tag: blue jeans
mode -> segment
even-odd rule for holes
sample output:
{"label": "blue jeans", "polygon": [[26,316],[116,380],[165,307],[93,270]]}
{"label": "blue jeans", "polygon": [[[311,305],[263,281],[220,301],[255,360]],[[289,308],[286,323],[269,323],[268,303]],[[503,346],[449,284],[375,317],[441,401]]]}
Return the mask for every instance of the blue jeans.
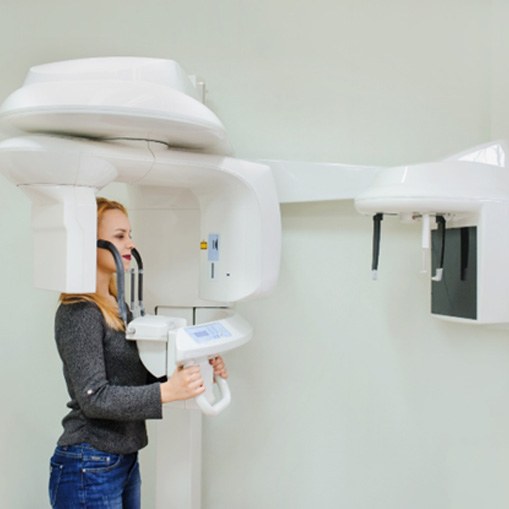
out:
{"label": "blue jeans", "polygon": [[107,453],[93,448],[88,443],[69,446],[58,446],[55,451],[50,461],[50,470],[49,493],[52,509],[141,509],[140,493],[141,483],[137,453],[123,455]]}

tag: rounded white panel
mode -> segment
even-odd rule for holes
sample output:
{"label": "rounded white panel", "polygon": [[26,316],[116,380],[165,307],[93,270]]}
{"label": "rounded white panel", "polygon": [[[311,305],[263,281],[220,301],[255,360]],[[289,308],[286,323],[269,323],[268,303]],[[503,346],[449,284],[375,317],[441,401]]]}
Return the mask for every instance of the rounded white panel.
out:
{"label": "rounded white panel", "polygon": [[34,66],[30,68],[24,83],[24,87],[36,83],[55,81],[59,82],[66,81],[115,80],[125,82],[148,82],[157,84],[177,90],[195,98],[199,100],[199,95],[193,83],[189,77],[177,62],[167,59],[140,57],[127,57],[98,57],[61,61]]}
{"label": "rounded white panel", "polygon": [[11,94],[0,107],[0,119],[6,124],[22,131],[68,135],[102,139],[115,139],[119,138],[152,140],[162,142],[171,146],[219,154],[227,154],[231,152],[224,127],[215,114],[198,100],[195,87],[178,65],[170,60],[125,58],[102,58],[60,62],[35,67],[31,69],[23,86]]}
{"label": "rounded white panel", "polygon": [[440,162],[389,168],[379,170],[369,188],[355,198],[355,206],[360,213],[373,214],[378,212],[399,214],[404,213],[451,213],[475,211],[486,201],[506,201],[509,194],[509,175],[506,168],[476,162],[448,160]]}

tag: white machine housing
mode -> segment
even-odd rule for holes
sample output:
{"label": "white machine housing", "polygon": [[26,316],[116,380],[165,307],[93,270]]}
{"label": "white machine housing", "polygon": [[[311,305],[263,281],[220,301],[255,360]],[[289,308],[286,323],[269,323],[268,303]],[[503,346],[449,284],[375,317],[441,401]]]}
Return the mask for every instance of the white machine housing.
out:
{"label": "white machine housing", "polygon": [[[279,204],[270,166],[231,158],[231,148],[221,121],[201,102],[205,88],[196,78],[190,77],[174,61],[148,58],[115,57],[83,59],[32,67],[22,87],[9,96],[0,108],[1,129],[9,137],[0,143],[0,173],[24,192],[32,202],[32,225],[34,233],[34,279],[36,287],[70,293],[95,292],[96,228],[96,193],[110,183],[129,184],[128,206],[135,239],[144,262],[146,307],[171,314],[167,316],[141,316],[128,323],[127,337],[137,341],[141,359],[156,376],[170,373],[177,363],[199,363],[208,390],[195,401],[202,412],[188,410],[194,406],[164,406],[162,415],[172,414],[157,424],[156,499],[157,508],[200,509],[201,503],[201,414],[218,415],[230,402],[229,386],[220,377],[215,385],[208,357],[244,344],[254,335],[251,326],[228,306],[238,301],[258,297],[270,291],[276,283],[279,270],[281,235]],[[212,319],[211,330],[222,332],[217,338],[211,333],[204,344],[203,326]]]}
{"label": "white machine housing", "polygon": [[[0,119],[7,128],[24,131],[0,143],[0,172],[26,194],[32,202],[32,225],[34,233],[34,278],[36,287],[68,293],[94,293],[96,281],[96,192],[111,182],[130,184],[132,222],[138,227],[140,246],[151,246],[148,266],[161,277],[150,280],[152,305],[198,306],[207,303],[226,305],[265,294],[275,285],[279,269],[280,247],[280,216],[275,184],[268,166],[229,157],[230,148],[221,121],[199,100],[200,92],[176,63],[169,60],[121,57],[84,59],[36,66],[30,70],[23,86],[9,96],[0,108]],[[252,329],[242,318],[235,315],[217,326],[236,331],[197,349],[194,341],[185,341],[187,328],[176,332],[173,317],[171,330],[159,335],[155,343],[165,338],[163,348],[156,348],[159,361],[153,364],[154,340],[150,325],[165,319],[142,315],[128,326],[128,338],[139,341],[141,359],[156,376],[167,375],[178,363],[196,361],[208,366],[206,357],[241,345],[252,337]],[[183,280],[174,280],[177,273]]]}
{"label": "white machine housing", "polygon": [[[355,198],[355,206],[360,213],[373,215],[380,213],[397,216],[404,221],[422,220],[423,227],[422,242],[424,250],[430,248],[430,229],[433,223],[429,217],[444,216],[447,225],[446,237],[455,229],[470,228],[475,235],[473,239],[475,247],[470,246],[470,252],[476,262],[472,284],[475,310],[467,317],[453,311],[442,312],[440,304],[432,311],[437,316],[449,320],[473,323],[509,323],[509,273],[506,269],[509,247],[509,174],[508,145],[502,141],[483,145],[450,157],[444,161],[383,169],[379,170],[370,186]],[[450,310],[454,308],[454,300],[464,298],[461,284],[455,287],[451,286],[444,289]],[[448,282],[432,280],[432,293],[441,285]],[[446,248],[445,257],[452,256]]]}
{"label": "white machine housing", "polygon": [[134,193],[134,209],[168,208],[167,196],[174,196],[177,189],[200,210],[200,229],[195,247],[200,256],[199,296],[205,300],[228,303],[263,295],[275,285],[279,270],[280,248],[280,224],[279,207],[274,183],[269,166],[228,157],[230,148],[222,125],[215,115],[197,99],[195,87],[176,63],[168,60],[120,57],[87,59],[42,65],[31,69],[23,87],[9,96],[0,109],[0,120],[9,127],[36,133],[13,137],[0,142],[0,172],[28,195],[32,202],[32,221],[35,243],[34,278],[36,287],[71,293],[92,292],[95,287],[96,192],[112,181],[144,188]]}
{"label": "white machine housing", "polygon": [[138,349],[145,365],[156,377],[170,376],[177,366],[185,366],[193,364],[198,364],[204,380],[206,389],[205,393],[195,398],[195,403],[204,414],[214,416],[223,411],[231,403],[231,395],[227,381],[219,377],[215,376],[219,394],[217,398],[214,393],[213,374],[208,359],[219,352],[223,353],[243,345],[252,338],[253,332],[252,326],[237,314],[233,315],[211,322],[188,326],[186,320],[180,317],[173,317],[161,315],[152,315],[140,316],[129,323],[126,333],[126,339],[137,341]]}
{"label": "white machine housing", "polygon": [[175,61],[155,58],[117,57],[103,57],[64,61],[35,66],[30,69],[22,87],[14,92],[3,102],[0,112],[5,126],[25,132],[46,133],[101,139],[139,139],[159,141],[177,147],[203,151],[208,153],[229,154],[231,150],[224,127],[216,115],[199,100],[201,95],[196,78],[187,76]]}

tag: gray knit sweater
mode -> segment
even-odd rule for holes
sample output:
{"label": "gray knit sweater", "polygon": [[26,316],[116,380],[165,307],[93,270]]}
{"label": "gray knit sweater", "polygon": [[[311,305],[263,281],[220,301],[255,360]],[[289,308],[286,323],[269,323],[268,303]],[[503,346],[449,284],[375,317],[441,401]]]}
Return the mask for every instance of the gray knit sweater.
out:
{"label": "gray knit sweater", "polygon": [[56,313],[55,326],[55,337],[59,353],[63,363],[63,370],[70,398],[68,406],[71,410],[62,421],[64,430],[57,445],[70,445],[86,442],[103,451],[119,454],[126,454],[137,451],[148,444],[145,419],[162,419],[162,408],[159,383],[150,383],[150,375],[141,362],[135,342],[126,340],[124,332],[114,330],[107,325],[98,307],[94,303],[82,302],[77,304],[60,305]]}

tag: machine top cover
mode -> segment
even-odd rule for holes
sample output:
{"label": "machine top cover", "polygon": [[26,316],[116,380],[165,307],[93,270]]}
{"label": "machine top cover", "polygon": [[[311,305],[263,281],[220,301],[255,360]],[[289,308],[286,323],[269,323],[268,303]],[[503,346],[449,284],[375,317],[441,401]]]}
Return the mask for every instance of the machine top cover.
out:
{"label": "machine top cover", "polygon": [[31,68],[22,87],[11,94],[0,107],[0,118],[5,126],[28,132],[51,133],[101,139],[144,139],[163,142],[171,146],[218,154],[229,154],[231,150],[224,127],[215,114],[200,101],[196,86],[175,61],[161,59],[130,57],[106,57],[65,61],[39,65]]}

